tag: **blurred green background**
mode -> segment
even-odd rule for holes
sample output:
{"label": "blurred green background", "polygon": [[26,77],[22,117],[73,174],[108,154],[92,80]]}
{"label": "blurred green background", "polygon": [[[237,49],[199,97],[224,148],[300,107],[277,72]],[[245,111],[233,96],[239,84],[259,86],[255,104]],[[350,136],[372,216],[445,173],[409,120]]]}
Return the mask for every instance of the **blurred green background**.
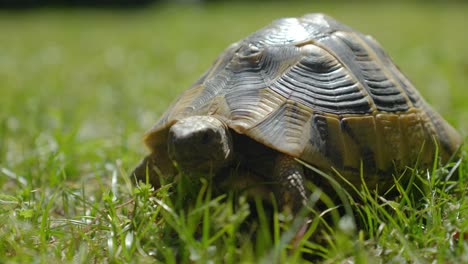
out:
{"label": "blurred green background", "polygon": [[[278,17],[297,16],[312,12],[326,13],[362,32],[375,37],[429,102],[461,132],[466,136],[468,129],[468,95],[466,91],[468,78],[468,5],[463,3],[398,2],[394,3],[374,2],[265,2],[218,2],[210,1],[206,3],[157,3],[139,8],[122,8],[106,9],[54,7],[18,10],[0,10],[0,165],[23,175],[42,175],[40,171],[34,172],[24,165],[38,162],[37,157],[44,154],[44,173],[48,173],[51,165],[67,172],[68,177],[90,177],[103,160],[122,160],[124,169],[129,170],[146,151],[140,141],[144,131],[149,129],[172,100],[200,76],[227,45],[242,38]],[[43,153],[52,153],[64,162],[50,162],[50,156]]]}

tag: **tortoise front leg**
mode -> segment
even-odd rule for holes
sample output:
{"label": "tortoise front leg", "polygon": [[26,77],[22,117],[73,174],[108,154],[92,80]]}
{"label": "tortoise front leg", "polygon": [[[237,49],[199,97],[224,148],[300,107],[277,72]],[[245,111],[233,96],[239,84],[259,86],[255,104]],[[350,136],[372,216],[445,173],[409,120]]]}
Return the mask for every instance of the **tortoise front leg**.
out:
{"label": "tortoise front leg", "polygon": [[288,210],[293,213],[297,213],[306,202],[308,198],[308,193],[305,187],[305,179],[303,166],[296,161],[293,157],[283,154],[279,154],[276,161],[273,173],[274,181],[277,183],[275,196],[276,195],[281,209]]}
{"label": "tortoise front leg", "polygon": [[151,154],[141,160],[139,164],[133,170],[130,175],[133,180],[137,183],[140,181],[145,183],[149,183],[150,184],[157,189],[161,186],[160,181],[156,166],[154,165],[155,163],[153,158]]}

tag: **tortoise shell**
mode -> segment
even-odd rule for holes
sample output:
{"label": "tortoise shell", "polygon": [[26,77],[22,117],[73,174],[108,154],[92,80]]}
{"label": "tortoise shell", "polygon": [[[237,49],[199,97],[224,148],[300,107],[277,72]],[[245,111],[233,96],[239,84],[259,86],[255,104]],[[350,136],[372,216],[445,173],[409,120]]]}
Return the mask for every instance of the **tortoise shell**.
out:
{"label": "tortoise shell", "polygon": [[151,130],[146,133],[145,143],[154,152],[165,156],[167,132],[171,125],[183,118],[196,115],[208,115],[215,116],[226,123],[234,132],[244,135],[270,148],[297,158],[326,171],[334,168],[345,174],[358,172],[362,162],[364,169],[373,173],[388,172],[413,164],[417,159],[422,164],[430,165],[433,161],[436,148],[443,161],[447,161],[461,143],[461,137],[446,121],[429,106],[374,39],[358,32],[323,14],[310,14],[299,18],[288,18],[276,20],[272,24],[229,46],[217,59],[209,70],[174,102]]}

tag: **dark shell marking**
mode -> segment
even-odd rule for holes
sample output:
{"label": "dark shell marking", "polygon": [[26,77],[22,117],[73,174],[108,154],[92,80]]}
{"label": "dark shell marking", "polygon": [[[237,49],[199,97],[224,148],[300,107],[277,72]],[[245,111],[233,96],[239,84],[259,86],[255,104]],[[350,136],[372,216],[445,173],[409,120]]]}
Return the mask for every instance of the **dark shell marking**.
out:
{"label": "dark shell marking", "polygon": [[366,174],[373,175],[383,172],[392,172],[395,166],[402,168],[410,166],[419,158],[420,164],[427,165],[432,163],[436,145],[440,145],[439,154],[445,162],[461,143],[460,135],[426,103],[406,77],[402,74],[375,40],[352,29],[327,16],[320,14],[311,14],[298,18],[280,19],[227,48],[218,58],[212,67],[191,87],[180,96],[159,121],[146,135],[145,142],[154,152],[166,143],[167,130],[174,123],[182,118],[194,115],[210,115],[217,116],[236,132],[247,136],[273,149],[298,158],[326,171],[336,168],[347,177],[354,177],[359,172],[362,160]]}

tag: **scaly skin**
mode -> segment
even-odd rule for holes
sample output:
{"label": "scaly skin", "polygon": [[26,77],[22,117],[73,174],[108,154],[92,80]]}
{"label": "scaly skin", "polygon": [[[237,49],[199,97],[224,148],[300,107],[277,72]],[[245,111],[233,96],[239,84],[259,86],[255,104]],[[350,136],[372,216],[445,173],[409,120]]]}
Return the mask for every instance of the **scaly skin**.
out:
{"label": "scaly skin", "polygon": [[304,168],[293,157],[280,153],[276,159],[275,167],[273,172],[274,182],[277,183],[275,195],[280,203],[280,208],[296,213],[307,200],[308,194],[305,187],[305,181]]}

